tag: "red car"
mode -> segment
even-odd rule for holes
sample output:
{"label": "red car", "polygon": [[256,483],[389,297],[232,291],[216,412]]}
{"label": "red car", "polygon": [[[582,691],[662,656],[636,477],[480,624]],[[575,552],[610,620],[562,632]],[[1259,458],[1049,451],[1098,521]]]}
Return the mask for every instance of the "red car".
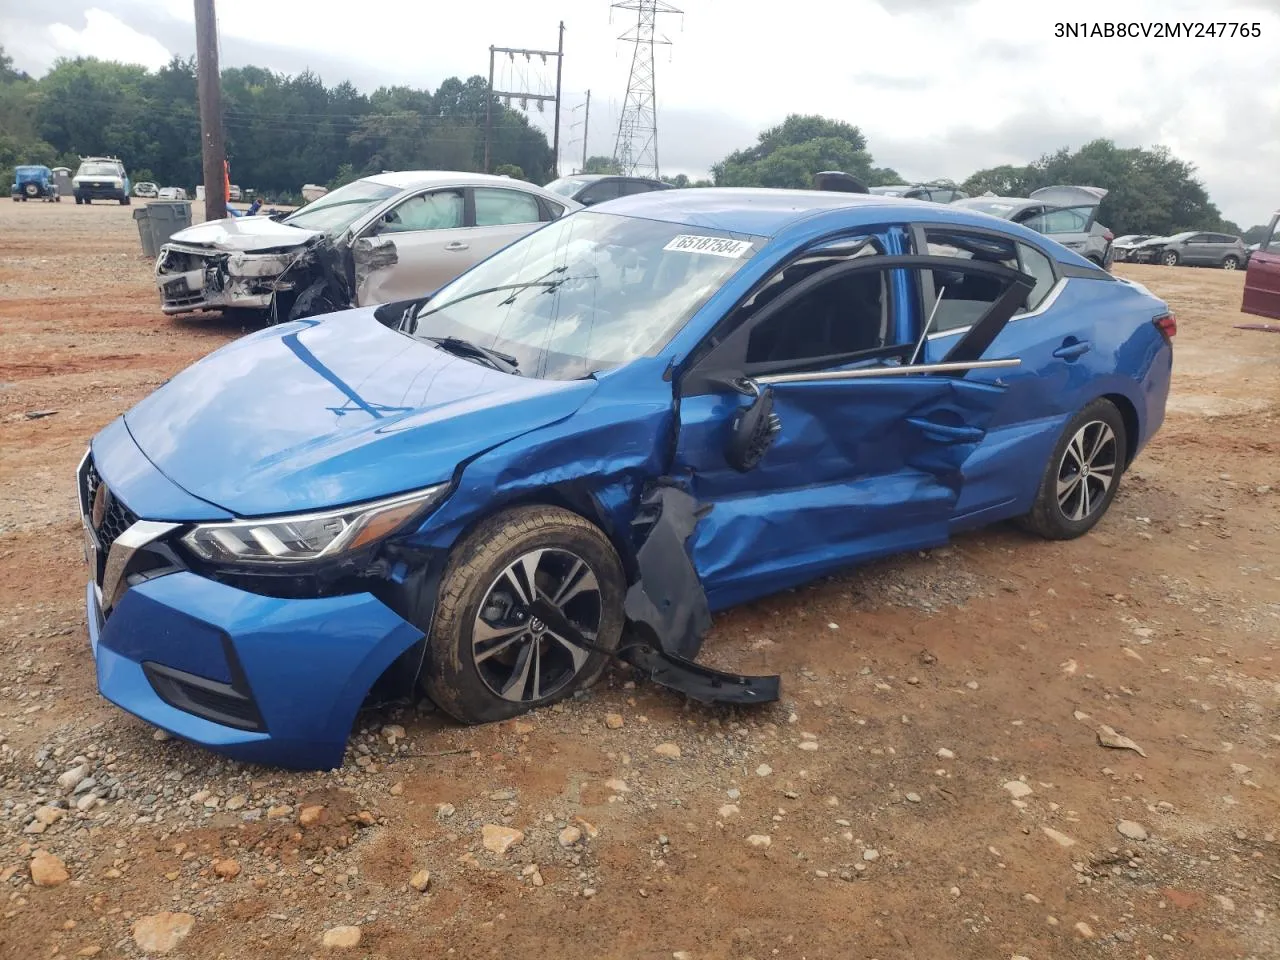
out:
{"label": "red car", "polygon": [[1263,240],[1249,258],[1241,311],[1273,319],[1280,319],[1280,211],[1276,212],[1270,224],[1268,236]]}

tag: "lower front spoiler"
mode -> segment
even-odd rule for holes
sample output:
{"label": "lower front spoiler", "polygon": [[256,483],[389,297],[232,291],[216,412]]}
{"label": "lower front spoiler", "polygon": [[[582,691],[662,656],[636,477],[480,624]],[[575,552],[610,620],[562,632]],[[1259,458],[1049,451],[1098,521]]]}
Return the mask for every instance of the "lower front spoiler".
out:
{"label": "lower front spoiler", "polygon": [[183,571],[143,582],[126,591],[109,617],[104,619],[95,583],[86,590],[89,640],[95,658],[99,692],[109,701],[176,736],[239,760],[297,769],[329,769],[341,766],[348,735],[369,689],[392,663],[423,639],[423,634],[369,594],[287,601],[253,594]]}

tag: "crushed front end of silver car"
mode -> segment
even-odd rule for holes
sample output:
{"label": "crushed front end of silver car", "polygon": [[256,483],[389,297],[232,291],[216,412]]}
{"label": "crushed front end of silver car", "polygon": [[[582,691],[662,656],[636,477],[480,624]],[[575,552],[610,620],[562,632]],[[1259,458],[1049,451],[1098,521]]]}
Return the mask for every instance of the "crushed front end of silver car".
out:
{"label": "crushed front end of silver car", "polygon": [[259,251],[225,251],[211,246],[169,242],[162,246],[155,265],[155,274],[164,313],[171,315],[197,311],[235,309],[269,310],[277,292],[293,291],[296,281],[282,276],[309,253],[309,246]]}

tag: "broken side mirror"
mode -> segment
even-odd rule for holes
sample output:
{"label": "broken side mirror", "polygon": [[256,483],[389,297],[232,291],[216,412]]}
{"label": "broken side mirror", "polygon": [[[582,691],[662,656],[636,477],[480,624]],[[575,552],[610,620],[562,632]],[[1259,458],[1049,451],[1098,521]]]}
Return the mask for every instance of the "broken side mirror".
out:
{"label": "broken side mirror", "polygon": [[744,378],[734,385],[741,392],[753,398],[751,403],[737,412],[731,427],[726,459],[733,468],[744,473],[754,469],[768,452],[780,430],[781,422],[774,410],[772,387],[761,388],[754,380]]}

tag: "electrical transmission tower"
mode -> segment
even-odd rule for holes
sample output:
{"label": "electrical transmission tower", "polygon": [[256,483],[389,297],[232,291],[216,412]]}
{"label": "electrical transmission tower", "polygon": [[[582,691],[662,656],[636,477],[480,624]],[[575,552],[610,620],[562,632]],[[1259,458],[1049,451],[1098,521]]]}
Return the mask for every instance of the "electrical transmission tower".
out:
{"label": "electrical transmission tower", "polygon": [[612,8],[636,12],[636,24],[618,38],[633,43],[633,55],[627,90],[623,105],[613,157],[623,174],[657,177],[659,173],[654,56],[655,45],[671,45],[669,40],[655,33],[657,17],[662,14],[683,12],[663,0],[621,0],[612,4]]}

